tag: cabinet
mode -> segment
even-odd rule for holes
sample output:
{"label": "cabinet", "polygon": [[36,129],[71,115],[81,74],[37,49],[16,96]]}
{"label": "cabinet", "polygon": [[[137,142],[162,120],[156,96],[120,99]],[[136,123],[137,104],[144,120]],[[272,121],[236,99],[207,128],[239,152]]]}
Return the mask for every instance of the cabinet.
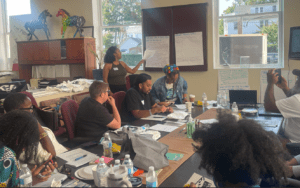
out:
{"label": "cabinet", "polygon": [[[96,51],[95,48],[95,38],[73,38],[71,39],[63,39],[44,41],[35,41],[17,42],[17,46],[19,66],[19,75],[20,79],[24,79],[28,82],[30,81],[32,73],[32,65],[45,65],[68,64],[84,64],[85,72],[84,78],[93,79],[92,70],[95,69],[96,58],[90,50]],[[80,74],[76,76],[81,76]]]}

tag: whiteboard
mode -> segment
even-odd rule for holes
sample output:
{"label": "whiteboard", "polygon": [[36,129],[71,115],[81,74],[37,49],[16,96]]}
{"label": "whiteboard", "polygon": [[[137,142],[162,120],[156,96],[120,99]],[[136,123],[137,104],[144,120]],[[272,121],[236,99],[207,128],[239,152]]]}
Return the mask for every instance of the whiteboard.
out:
{"label": "whiteboard", "polygon": [[179,66],[187,66],[204,65],[203,52],[203,41],[202,32],[192,32],[194,33],[189,33],[175,34],[175,43],[176,61],[176,65]]}
{"label": "whiteboard", "polygon": [[169,58],[170,50],[169,52],[170,41],[169,36],[147,36],[146,39],[146,49],[149,50],[155,50],[155,51],[154,55],[146,60],[146,67],[152,67],[161,68],[170,63]]}
{"label": "whiteboard", "polygon": [[[267,70],[263,70],[261,71],[260,80],[260,103],[264,103],[265,92],[267,87]],[[296,79],[296,78],[292,73],[292,71],[290,71],[289,78],[288,77],[288,70],[281,70],[281,75],[289,82],[289,86],[290,88],[294,87]],[[275,99],[276,101],[281,99],[286,98],[286,96],[282,90],[275,85],[274,88],[274,93]]]}

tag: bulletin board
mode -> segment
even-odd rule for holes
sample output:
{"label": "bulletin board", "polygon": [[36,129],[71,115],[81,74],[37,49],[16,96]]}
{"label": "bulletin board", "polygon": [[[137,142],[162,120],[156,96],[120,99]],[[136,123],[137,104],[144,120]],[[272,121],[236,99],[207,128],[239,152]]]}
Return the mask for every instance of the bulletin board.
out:
{"label": "bulletin board", "polygon": [[[146,49],[146,36],[169,36],[170,43],[169,48],[169,62],[166,64],[176,64],[175,36],[177,34],[189,33],[198,32],[202,32],[203,52],[203,65],[185,66],[179,66],[180,71],[207,71],[207,25],[206,21],[207,11],[207,3],[201,3],[203,4],[198,4],[179,6],[168,7],[147,9],[142,9],[143,19],[143,44],[144,52]],[[145,66],[145,71],[162,71],[162,67],[160,68],[154,68]]]}

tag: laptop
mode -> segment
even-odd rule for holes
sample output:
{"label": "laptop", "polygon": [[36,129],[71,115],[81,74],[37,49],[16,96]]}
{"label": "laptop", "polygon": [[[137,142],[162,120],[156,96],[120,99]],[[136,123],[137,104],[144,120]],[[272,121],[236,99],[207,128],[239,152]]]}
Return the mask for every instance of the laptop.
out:
{"label": "laptop", "polygon": [[257,108],[257,91],[255,90],[229,90],[230,107],[231,107],[233,102],[236,102],[237,105],[239,110],[243,109],[244,108]]}

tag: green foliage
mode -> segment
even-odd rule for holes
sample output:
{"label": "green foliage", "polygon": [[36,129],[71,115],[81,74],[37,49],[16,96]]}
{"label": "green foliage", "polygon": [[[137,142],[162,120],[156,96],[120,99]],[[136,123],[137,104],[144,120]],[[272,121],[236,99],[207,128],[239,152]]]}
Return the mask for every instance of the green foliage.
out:
{"label": "green foliage", "polygon": [[219,35],[224,35],[224,20],[222,19],[220,20],[219,21]]}
{"label": "green foliage", "polygon": [[272,24],[268,26],[264,26],[261,28],[260,29],[259,33],[263,33],[268,35],[268,50],[269,54],[271,52],[278,52],[278,24],[276,23],[272,23]]}
{"label": "green foliage", "polygon": [[236,6],[237,5],[233,3],[233,5],[232,6],[227,8],[227,9],[222,12],[226,14],[227,14],[235,12],[234,11]]}
{"label": "green foliage", "polygon": [[104,35],[103,38],[103,44],[105,47],[105,51],[104,49],[105,53],[110,46],[115,46],[116,44],[112,42],[113,40],[113,35],[110,33],[108,33]]}
{"label": "green foliage", "polygon": [[226,14],[233,13],[234,11],[236,6],[241,5],[254,5],[261,4],[272,3],[276,3],[279,1],[277,0],[235,0],[232,5],[233,6],[228,7],[227,9],[222,12]]}

